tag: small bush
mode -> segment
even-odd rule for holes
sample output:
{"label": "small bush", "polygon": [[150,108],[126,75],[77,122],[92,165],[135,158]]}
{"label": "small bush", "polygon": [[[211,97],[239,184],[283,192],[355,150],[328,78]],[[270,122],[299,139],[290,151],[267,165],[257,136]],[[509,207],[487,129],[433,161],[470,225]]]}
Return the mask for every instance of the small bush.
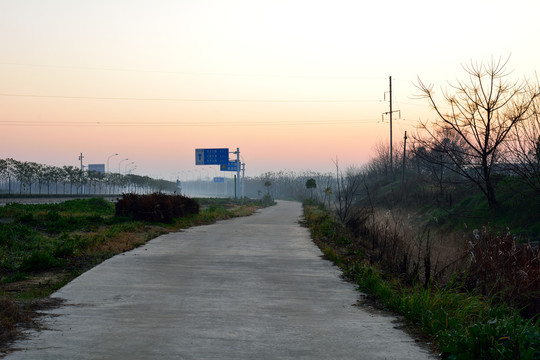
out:
{"label": "small bush", "polygon": [[16,222],[29,225],[34,223],[35,221],[35,219],[33,213],[29,213],[22,214],[16,218]]}
{"label": "small bush", "polygon": [[35,271],[46,270],[57,267],[61,266],[63,262],[53,256],[49,252],[36,250],[24,259],[19,267],[19,270],[24,271]]}
{"label": "small bush", "polygon": [[273,198],[269,194],[265,194],[261,199],[263,206],[271,206],[276,204],[276,203]]}
{"label": "small bush", "polygon": [[198,214],[200,210],[199,204],[194,199],[179,195],[172,196],[161,193],[156,193],[149,195],[125,194],[116,202],[115,213],[116,216],[128,216],[140,221],[160,222],[167,223],[172,223],[173,219],[187,216],[191,214]]}
{"label": "small bush", "polygon": [[30,321],[30,319],[27,312],[22,309],[17,303],[10,299],[4,296],[0,296],[0,343],[13,338],[17,333],[15,326],[18,323]]}
{"label": "small bush", "polygon": [[1,283],[8,283],[20,281],[28,279],[28,275],[26,273],[22,272],[17,272],[15,273],[1,278]]}
{"label": "small bush", "polygon": [[58,211],[54,209],[47,212],[47,213],[45,216],[45,221],[52,222],[56,222],[60,220],[61,218],[61,217]]}
{"label": "small bush", "polygon": [[483,295],[492,296],[522,309],[525,316],[537,316],[540,312],[540,261],[539,250],[528,244],[517,244],[511,233],[497,234],[484,228],[485,229],[474,231],[475,240],[468,243],[466,255],[469,261],[469,265],[465,277],[465,285],[470,290],[479,290]]}
{"label": "small bush", "polygon": [[89,240],[84,238],[79,235],[75,235],[71,236],[65,233],[58,237],[58,243],[56,247],[53,252],[53,256],[56,258],[67,258],[72,256],[76,254],[80,249],[84,249],[89,244]]}
{"label": "small bush", "polygon": [[58,211],[68,212],[93,213],[105,215],[112,213],[113,208],[113,204],[103,198],[99,198],[95,198],[85,199],[76,199],[67,201],[57,205]]}
{"label": "small bush", "polygon": [[538,327],[533,324],[531,320],[524,320],[516,314],[515,316],[509,315],[482,322],[478,322],[463,329],[454,328],[444,332],[440,336],[443,358],[454,359],[524,359],[531,360],[540,358],[540,332]]}

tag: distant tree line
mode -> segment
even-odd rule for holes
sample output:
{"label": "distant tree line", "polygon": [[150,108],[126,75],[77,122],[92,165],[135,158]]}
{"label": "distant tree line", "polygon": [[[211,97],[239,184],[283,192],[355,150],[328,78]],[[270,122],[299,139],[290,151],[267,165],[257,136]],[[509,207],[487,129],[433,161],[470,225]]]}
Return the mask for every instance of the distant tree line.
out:
{"label": "distant tree line", "polygon": [[[332,173],[321,173],[309,171],[300,172],[288,171],[279,171],[277,172],[267,172],[255,177],[246,178],[245,183],[246,190],[245,195],[252,198],[259,198],[268,193],[272,198],[288,200],[304,200],[310,198],[320,199],[323,200],[328,194],[325,195],[324,190],[334,185],[335,181]],[[307,185],[309,181],[309,188]]]}
{"label": "distant tree line", "polygon": [[41,164],[33,162],[23,162],[8,158],[0,160],[0,194],[56,195],[77,194],[99,194],[104,195],[109,194],[132,193],[149,194],[157,191],[168,192],[178,191],[177,184],[170,181],[153,179],[147,176],[141,176],[132,174],[106,173],[90,170],[82,170],[73,166],[64,166],[60,167]]}

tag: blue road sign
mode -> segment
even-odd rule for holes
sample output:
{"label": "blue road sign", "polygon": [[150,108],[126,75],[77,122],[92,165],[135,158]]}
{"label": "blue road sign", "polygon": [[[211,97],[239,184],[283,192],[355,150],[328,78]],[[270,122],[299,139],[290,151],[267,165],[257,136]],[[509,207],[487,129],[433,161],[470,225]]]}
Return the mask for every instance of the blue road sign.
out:
{"label": "blue road sign", "polygon": [[215,183],[223,183],[225,182],[225,178],[223,177],[214,177],[213,179]]}
{"label": "blue road sign", "polygon": [[196,165],[218,165],[225,164],[229,162],[229,148],[217,148],[215,149],[195,149],[195,155]]}
{"label": "blue road sign", "polygon": [[220,170],[223,171],[238,171],[239,169],[239,163],[236,159],[235,161],[228,161],[227,163],[223,164],[220,165]]}

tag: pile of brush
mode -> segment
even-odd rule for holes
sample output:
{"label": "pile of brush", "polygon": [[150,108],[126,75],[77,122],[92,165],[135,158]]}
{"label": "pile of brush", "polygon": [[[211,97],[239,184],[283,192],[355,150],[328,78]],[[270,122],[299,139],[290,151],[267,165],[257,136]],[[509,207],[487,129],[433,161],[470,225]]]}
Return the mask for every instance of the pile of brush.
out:
{"label": "pile of brush", "polygon": [[128,194],[123,194],[121,199],[116,202],[115,213],[116,216],[126,216],[134,218],[136,220],[154,222],[172,223],[174,218],[179,218],[199,213],[200,207],[198,203],[193,199],[182,195],[167,195],[159,192],[148,195],[140,195],[132,193]]}

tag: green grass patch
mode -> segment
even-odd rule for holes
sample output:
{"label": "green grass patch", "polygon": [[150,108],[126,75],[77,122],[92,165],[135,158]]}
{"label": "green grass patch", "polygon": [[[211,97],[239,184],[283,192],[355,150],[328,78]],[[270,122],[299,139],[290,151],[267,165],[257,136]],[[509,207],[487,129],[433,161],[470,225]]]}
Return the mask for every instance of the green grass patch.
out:
{"label": "green grass patch", "polygon": [[441,190],[434,182],[432,178],[425,174],[421,175],[409,173],[406,178],[406,184],[402,186],[400,177],[370,176],[366,176],[365,188],[369,190],[369,197],[366,192],[361,196],[360,206],[382,208],[399,208],[415,214],[431,227],[443,232],[459,230],[469,232],[476,228],[486,226],[494,231],[503,231],[507,228],[524,242],[529,241],[540,241],[540,203],[537,190],[525,184],[517,177],[513,176],[493,175],[493,180],[496,198],[499,204],[497,210],[491,210],[488,205],[486,197],[475,185],[449,172]]}
{"label": "green grass patch", "polygon": [[432,206],[426,211],[433,217],[437,216],[444,229],[459,229],[463,231],[471,231],[476,228],[487,226],[494,231],[506,232],[507,227],[515,235],[524,240],[540,240],[540,220],[537,216],[540,212],[540,204],[537,193],[531,188],[523,184],[513,177],[505,177],[496,183],[496,193],[499,206],[496,211],[490,211],[485,195],[474,189],[451,207],[444,207]]}
{"label": "green grass patch", "polygon": [[375,295],[389,308],[401,314],[437,341],[443,358],[448,359],[536,359],[540,357],[540,328],[538,323],[524,319],[515,311],[504,306],[491,304],[484,298],[463,293],[451,288],[443,289],[417,287],[413,288],[404,288],[398,282],[385,280],[380,272],[371,267],[356,264],[345,268],[345,273],[353,278],[362,290]]}

